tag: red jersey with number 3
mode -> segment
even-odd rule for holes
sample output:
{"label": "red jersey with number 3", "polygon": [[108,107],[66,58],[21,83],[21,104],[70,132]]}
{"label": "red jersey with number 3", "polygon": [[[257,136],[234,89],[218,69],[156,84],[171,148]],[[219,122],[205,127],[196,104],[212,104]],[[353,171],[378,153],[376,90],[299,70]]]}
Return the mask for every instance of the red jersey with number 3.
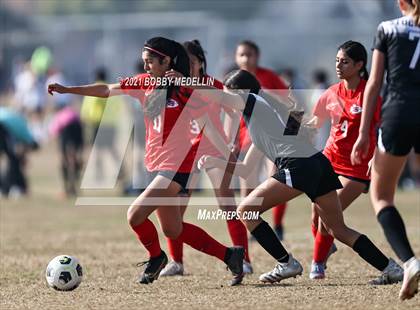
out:
{"label": "red jersey with number 3", "polygon": [[[287,89],[286,85],[276,73],[268,69],[258,67],[255,75],[260,84],[262,89],[272,90],[283,89]],[[247,130],[246,125],[243,119],[241,117],[239,132],[239,146],[242,152],[247,151],[252,143],[251,139]]]}
{"label": "red jersey with number 3", "polygon": [[[165,108],[162,109],[159,115],[151,119],[146,116],[144,117],[146,132],[145,164],[148,171],[160,171],[164,170],[173,171],[184,173],[190,173],[192,170],[197,148],[192,146],[190,139],[190,123],[193,118],[199,118],[202,111],[200,104],[188,101],[192,93],[192,89],[184,87],[179,87],[176,91],[172,91],[171,97],[166,100]],[[139,100],[144,107],[147,98],[156,88],[145,81],[151,77],[149,74],[141,74],[131,78],[123,79],[120,83],[121,89],[127,94]]]}
{"label": "red jersey with number 3", "polygon": [[[200,130],[198,123],[194,119],[191,122],[191,128],[192,142],[194,146],[198,147],[198,153],[196,157],[198,159],[203,155],[208,155],[213,156],[220,157],[221,155],[217,148],[213,144]],[[225,107],[223,107],[218,103],[213,103],[209,100],[206,100],[205,107],[205,111],[200,111],[201,115],[205,113],[217,132],[225,141],[227,144],[227,138],[223,126],[221,119],[221,113],[223,108],[226,111]],[[223,83],[214,78],[213,88],[214,87],[220,90],[223,90]],[[207,80],[212,77],[206,75]],[[203,96],[200,96],[200,100],[204,100]]]}
{"label": "red jersey with number 3", "polygon": [[325,91],[319,99],[314,109],[313,114],[318,117],[321,123],[327,119],[331,119],[331,129],[330,134],[323,152],[329,159],[336,173],[365,180],[371,179],[367,174],[368,170],[368,164],[373,155],[376,143],[376,129],[380,119],[381,99],[379,96],[369,133],[370,139],[370,143],[368,155],[362,164],[353,166],[350,160],[351,152],[354,144],[358,138],[362,112],[362,104],[366,81],[362,79],[357,87],[354,91],[346,89],[343,81],[335,84]]}

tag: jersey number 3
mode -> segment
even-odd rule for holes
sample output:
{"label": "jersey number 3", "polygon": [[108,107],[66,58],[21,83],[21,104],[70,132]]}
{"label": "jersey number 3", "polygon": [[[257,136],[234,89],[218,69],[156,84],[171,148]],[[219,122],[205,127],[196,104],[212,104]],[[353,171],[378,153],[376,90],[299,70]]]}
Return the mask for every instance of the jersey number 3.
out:
{"label": "jersey number 3", "polygon": [[409,32],[409,38],[412,42],[413,41],[416,39],[418,40],[417,43],[416,48],[415,50],[409,66],[410,69],[415,69],[415,68],[420,56],[420,33],[418,32]]}

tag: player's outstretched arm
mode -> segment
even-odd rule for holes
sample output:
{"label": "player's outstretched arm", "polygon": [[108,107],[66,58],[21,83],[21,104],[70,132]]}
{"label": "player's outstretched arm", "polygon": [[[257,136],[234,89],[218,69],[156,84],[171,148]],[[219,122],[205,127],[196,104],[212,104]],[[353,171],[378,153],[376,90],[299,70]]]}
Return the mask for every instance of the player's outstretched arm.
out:
{"label": "player's outstretched arm", "polygon": [[206,155],[203,155],[200,159],[198,165],[199,169],[206,169],[213,168],[226,169],[226,172],[232,174],[239,176],[243,178],[247,178],[250,174],[256,167],[255,163],[261,160],[264,156],[262,152],[261,152],[252,144],[247,153],[245,157],[243,162],[238,161],[234,161],[234,162]]}
{"label": "player's outstretched arm", "polygon": [[57,83],[53,83],[48,85],[48,93],[52,95],[55,92],[61,94],[66,94],[64,93],[86,96],[105,98],[112,96],[119,95],[123,94],[119,83],[113,84],[95,84],[76,86],[64,86]]}

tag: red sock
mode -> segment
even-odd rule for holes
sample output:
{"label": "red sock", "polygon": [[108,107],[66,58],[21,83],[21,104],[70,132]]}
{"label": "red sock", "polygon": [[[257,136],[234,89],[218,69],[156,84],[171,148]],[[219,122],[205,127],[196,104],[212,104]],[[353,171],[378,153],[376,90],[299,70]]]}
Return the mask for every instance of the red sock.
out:
{"label": "red sock", "polygon": [[241,246],[243,247],[245,251],[245,255],[244,259],[248,262],[250,262],[250,260],[248,250],[248,244],[247,231],[244,225],[240,220],[234,219],[232,220],[227,220],[227,223],[228,229],[233,245],[237,246]]}
{"label": "red sock", "polygon": [[155,227],[153,223],[147,218],[143,223],[137,226],[132,228],[136,234],[138,239],[142,243],[149,253],[150,258],[159,256],[161,254],[161,250],[158,235]]}
{"label": "red sock", "polygon": [[178,238],[195,249],[209,255],[214,256],[224,261],[225,256],[227,248],[214,239],[209,235],[202,229],[197,226],[187,223],[183,222],[183,230],[181,234]]}
{"label": "red sock", "polygon": [[311,229],[314,240],[316,237],[318,232],[318,228],[312,223],[311,225]]}
{"label": "red sock", "polygon": [[179,238],[175,239],[166,238],[170,256],[174,261],[182,264],[183,262],[183,243]]}
{"label": "red sock", "polygon": [[321,263],[325,262],[329,251],[331,247],[334,240],[333,236],[328,235],[324,235],[320,233],[319,232],[316,236],[315,240],[313,256],[313,260],[317,263]]}
{"label": "red sock", "polygon": [[280,204],[272,208],[273,217],[273,221],[274,227],[282,226],[285,212],[287,205],[285,202],[284,204]]}

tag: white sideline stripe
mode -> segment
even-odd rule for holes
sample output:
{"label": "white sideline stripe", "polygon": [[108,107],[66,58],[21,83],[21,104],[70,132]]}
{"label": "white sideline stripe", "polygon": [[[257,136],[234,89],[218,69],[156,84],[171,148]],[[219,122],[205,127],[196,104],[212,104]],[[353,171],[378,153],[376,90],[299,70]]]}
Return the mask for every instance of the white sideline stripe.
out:
{"label": "white sideline stripe", "polygon": [[286,185],[292,188],[293,188],[293,186],[291,176],[289,169],[284,169],[285,175]]}
{"label": "white sideline stripe", "polygon": [[[143,200],[143,204],[162,206],[172,206],[170,205],[176,206],[188,204],[188,206],[218,206],[219,204],[228,206],[232,205],[232,201],[230,198],[226,198],[220,197],[218,202],[215,197],[191,197],[190,199],[186,198],[178,197],[176,200],[172,197],[159,197],[155,198],[148,198]],[[75,204],[77,206],[128,206],[132,205],[137,197],[77,197]],[[254,199],[252,205],[261,205],[263,201],[263,197],[259,197]],[[235,197],[236,205],[237,205],[245,198]]]}

